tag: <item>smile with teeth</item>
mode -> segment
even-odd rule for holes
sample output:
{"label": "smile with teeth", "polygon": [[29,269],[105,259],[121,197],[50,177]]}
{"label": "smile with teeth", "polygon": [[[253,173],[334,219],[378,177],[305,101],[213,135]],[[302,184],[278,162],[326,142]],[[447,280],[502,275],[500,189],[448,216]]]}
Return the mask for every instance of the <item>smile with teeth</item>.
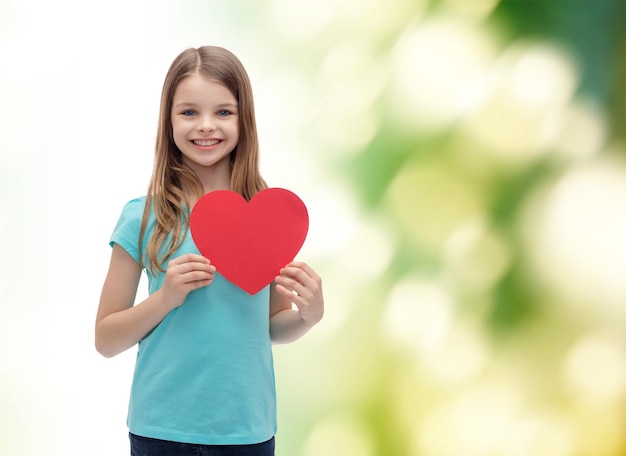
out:
{"label": "smile with teeth", "polygon": [[211,139],[207,140],[193,140],[192,142],[197,145],[200,146],[207,147],[205,146],[210,146],[218,144],[218,143],[222,141],[218,139]]}

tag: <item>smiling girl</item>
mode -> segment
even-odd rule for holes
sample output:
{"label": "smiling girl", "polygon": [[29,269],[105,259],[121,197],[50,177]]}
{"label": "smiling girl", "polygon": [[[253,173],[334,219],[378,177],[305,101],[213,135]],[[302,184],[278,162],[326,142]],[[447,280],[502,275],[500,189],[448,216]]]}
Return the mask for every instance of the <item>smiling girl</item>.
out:
{"label": "smiling girl", "polygon": [[[274,455],[276,428],[276,398],[271,344],[295,341],[321,320],[324,308],[321,279],[307,263],[293,262],[285,266],[273,283],[252,296],[226,280],[197,249],[189,233],[189,211],[201,196],[213,190],[233,190],[248,200],[267,186],[259,171],[258,144],[252,91],[245,68],[231,52],[219,47],[207,46],[183,51],[171,64],[163,86],[153,172],[146,196],[127,202],[111,237],[112,255],[96,318],[95,348],[108,358],[139,344],[127,419],[132,456],[185,455]],[[137,288],[144,269],[148,278],[149,298],[135,304]]]}

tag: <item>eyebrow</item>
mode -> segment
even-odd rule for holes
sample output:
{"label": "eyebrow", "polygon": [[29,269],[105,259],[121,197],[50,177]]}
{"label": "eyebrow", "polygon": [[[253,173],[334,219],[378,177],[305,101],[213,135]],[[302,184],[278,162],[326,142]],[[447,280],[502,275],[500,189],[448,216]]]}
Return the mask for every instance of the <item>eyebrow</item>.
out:
{"label": "eyebrow", "polygon": [[[195,107],[199,106],[197,104],[192,102],[182,101],[173,106],[175,107],[173,108],[191,107]],[[238,103],[225,102],[227,103],[221,103],[215,106],[218,108],[233,107],[238,107]]]}

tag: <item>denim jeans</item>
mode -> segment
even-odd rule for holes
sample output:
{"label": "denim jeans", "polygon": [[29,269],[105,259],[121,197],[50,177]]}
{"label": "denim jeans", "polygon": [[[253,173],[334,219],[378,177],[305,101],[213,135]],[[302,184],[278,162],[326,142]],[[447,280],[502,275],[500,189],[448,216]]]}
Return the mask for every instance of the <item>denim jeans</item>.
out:
{"label": "denim jeans", "polygon": [[275,452],[275,441],[274,437],[267,441],[262,443],[246,445],[202,445],[181,443],[155,439],[138,436],[131,433],[129,434],[131,451],[131,456],[274,456]]}

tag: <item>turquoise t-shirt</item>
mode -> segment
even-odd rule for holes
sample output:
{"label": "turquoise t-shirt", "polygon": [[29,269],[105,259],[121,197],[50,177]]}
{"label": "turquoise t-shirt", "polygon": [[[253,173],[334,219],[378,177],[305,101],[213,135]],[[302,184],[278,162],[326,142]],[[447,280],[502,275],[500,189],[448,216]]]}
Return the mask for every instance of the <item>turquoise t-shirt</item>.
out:
{"label": "turquoise t-shirt", "polygon": [[[270,439],[276,432],[276,398],[272,351],[269,330],[269,286],[252,296],[230,282],[218,273],[210,285],[190,292],[184,304],[173,311],[139,343],[127,420],[130,433],[146,437],[188,443],[225,445],[258,443]],[[110,244],[116,243],[126,250],[138,263],[142,264],[138,248],[139,229],[146,199],[142,197],[127,202],[111,237]],[[185,240],[172,258],[187,253],[199,253],[188,231]],[[147,271],[150,295],[161,287],[165,278],[165,272],[153,276]],[[150,219],[143,245],[146,245],[154,226],[154,214]]]}

